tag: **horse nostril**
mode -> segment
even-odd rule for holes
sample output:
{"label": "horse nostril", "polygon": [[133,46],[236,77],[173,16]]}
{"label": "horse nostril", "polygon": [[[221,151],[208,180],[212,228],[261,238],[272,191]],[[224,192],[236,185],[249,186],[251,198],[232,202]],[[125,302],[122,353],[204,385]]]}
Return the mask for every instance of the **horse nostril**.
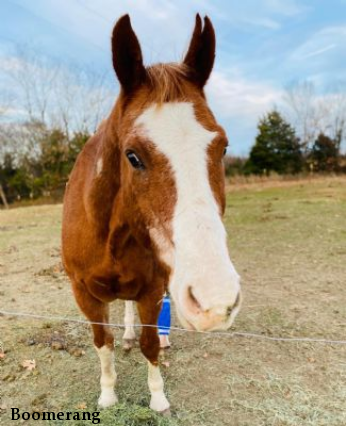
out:
{"label": "horse nostril", "polygon": [[240,302],[240,291],[238,294],[235,302],[234,305],[228,307],[226,313],[227,317],[231,316],[232,313],[235,308],[237,308]]}
{"label": "horse nostril", "polygon": [[201,305],[200,304],[193,293],[191,285],[188,289],[188,300],[191,308],[197,313],[199,313],[202,309]]}

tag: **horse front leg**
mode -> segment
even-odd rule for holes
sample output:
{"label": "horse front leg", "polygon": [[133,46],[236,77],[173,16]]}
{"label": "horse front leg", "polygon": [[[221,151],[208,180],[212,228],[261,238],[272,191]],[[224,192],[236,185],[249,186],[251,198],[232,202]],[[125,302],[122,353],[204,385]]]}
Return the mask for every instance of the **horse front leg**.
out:
{"label": "horse front leg", "polygon": [[164,384],[158,364],[158,360],[160,349],[160,342],[157,329],[157,322],[161,306],[162,295],[157,298],[152,295],[149,297],[144,297],[138,301],[138,311],[142,324],[151,325],[155,327],[142,327],[140,342],[141,351],[148,361],[148,384],[151,395],[150,408],[165,415],[169,415],[170,413],[169,409],[170,405],[164,393]]}
{"label": "horse front leg", "polygon": [[[114,360],[114,336],[112,330],[108,327],[101,324],[92,324],[94,339],[94,345],[100,360],[101,368],[101,375],[100,380],[101,390],[101,394],[98,401],[99,408],[106,408],[116,404],[118,400],[114,390],[117,376],[115,371]],[[73,283],[73,289],[77,303],[84,314],[91,322],[100,323],[109,323],[109,304],[100,301],[92,296],[87,290],[83,284]]]}
{"label": "horse front leg", "polygon": [[99,357],[101,366],[101,375],[100,380],[101,390],[101,394],[98,400],[98,406],[101,408],[106,408],[114,405],[119,401],[115,393],[114,388],[116,382],[117,376],[114,365],[114,346],[112,343],[112,346],[104,345],[99,348],[96,345],[95,347]]}

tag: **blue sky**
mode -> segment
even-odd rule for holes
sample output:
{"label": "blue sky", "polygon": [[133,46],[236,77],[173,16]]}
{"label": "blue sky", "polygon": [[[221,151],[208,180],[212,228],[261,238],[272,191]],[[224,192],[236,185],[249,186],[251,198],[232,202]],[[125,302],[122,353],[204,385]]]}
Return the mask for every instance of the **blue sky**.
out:
{"label": "blue sky", "polygon": [[207,14],[213,21],[217,36],[217,55],[215,68],[207,88],[208,99],[215,114],[228,132],[232,154],[246,155],[254,140],[258,119],[273,106],[282,104],[284,87],[293,81],[312,80],[321,94],[333,91],[336,83],[345,82],[346,56],[346,0],[243,0],[239,1],[183,0],[172,1],[152,0],[0,0],[0,62],[9,61],[14,54],[16,45],[29,46],[40,54],[49,56],[53,62],[67,64],[71,70],[84,64],[99,72],[106,72],[110,81],[114,81],[114,96],[118,89],[112,68],[110,52],[110,35],[114,21],[124,13],[130,13],[133,26],[141,42],[146,64],[161,61],[180,60],[187,46],[193,27],[195,13]]}

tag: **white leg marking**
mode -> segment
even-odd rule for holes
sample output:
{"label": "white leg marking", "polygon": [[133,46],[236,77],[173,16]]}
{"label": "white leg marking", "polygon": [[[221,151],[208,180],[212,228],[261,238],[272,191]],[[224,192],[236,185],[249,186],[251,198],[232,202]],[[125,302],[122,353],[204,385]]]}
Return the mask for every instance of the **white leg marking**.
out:
{"label": "white leg marking", "polygon": [[101,367],[101,377],[100,381],[101,387],[101,394],[99,399],[98,404],[100,408],[106,408],[111,406],[118,402],[117,397],[114,391],[114,388],[117,376],[115,371],[114,362],[114,350],[106,346],[100,348],[96,348],[96,350],[100,359]]}
{"label": "white leg marking", "polygon": [[134,313],[133,302],[131,301],[125,301],[125,314],[124,318],[125,330],[123,337],[123,339],[128,340],[134,340],[136,336],[135,333],[134,326],[133,328],[134,322]]}
{"label": "white leg marking", "polygon": [[155,411],[162,412],[169,409],[170,405],[164,393],[164,385],[162,377],[160,371],[159,367],[155,366],[148,361],[148,384],[151,395],[150,408]]}

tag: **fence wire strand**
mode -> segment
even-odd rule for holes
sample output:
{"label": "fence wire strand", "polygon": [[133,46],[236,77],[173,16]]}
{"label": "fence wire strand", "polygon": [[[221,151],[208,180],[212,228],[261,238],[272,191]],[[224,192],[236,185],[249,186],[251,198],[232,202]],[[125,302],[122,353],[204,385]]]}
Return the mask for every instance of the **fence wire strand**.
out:
{"label": "fence wire strand", "polygon": [[[281,342],[286,342],[315,343],[335,345],[346,345],[346,340],[337,340],[320,338],[300,337],[275,337],[262,334],[247,332],[210,331],[202,331],[173,326],[169,327],[160,326],[161,329],[168,329],[179,332],[184,332],[195,333],[213,336],[221,336],[230,338],[235,337]],[[109,323],[95,322],[81,319],[64,317],[62,316],[53,316],[11,311],[0,310],[0,315],[6,316],[23,317],[41,320],[49,320],[88,325],[102,325],[113,328],[125,328],[125,324]],[[131,326],[135,328],[147,327],[158,328],[158,325],[142,324],[132,324]]]}

